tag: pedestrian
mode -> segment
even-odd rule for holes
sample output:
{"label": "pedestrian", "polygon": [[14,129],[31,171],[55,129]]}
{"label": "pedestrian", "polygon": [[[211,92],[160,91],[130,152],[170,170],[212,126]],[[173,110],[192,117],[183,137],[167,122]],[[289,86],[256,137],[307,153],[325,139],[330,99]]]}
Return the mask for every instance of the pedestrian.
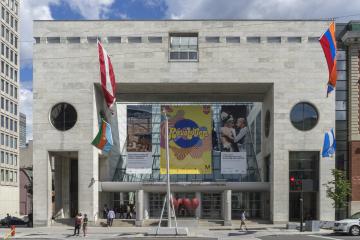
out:
{"label": "pedestrian", "polygon": [[126,207],[126,219],[131,219],[131,209],[129,203]]}
{"label": "pedestrian", "polygon": [[84,214],[83,223],[83,227],[82,225],[83,229],[83,233],[84,237],[86,236],[87,232],[87,227],[88,221],[87,214]]}
{"label": "pedestrian", "polygon": [[10,217],[9,213],[7,213],[6,220],[7,227],[10,227],[11,223],[11,215]]}
{"label": "pedestrian", "polygon": [[109,209],[111,210],[109,211],[107,216],[108,222],[108,228],[109,226],[111,227],[113,223],[113,219],[115,218],[115,211],[114,213],[113,209]]}
{"label": "pedestrian", "polygon": [[246,232],[248,230],[247,226],[245,222],[246,218],[245,213],[245,211],[242,211],[240,215],[241,224],[240,225],[240,230],[244,230],[242,228],[242,226],[245,226]]}
{"label": "pedestrian", "polygon": [[106,219],[107,217],[108,212],[109,210],[107,206],[107,204],[105,204],[103,210],[103,218]]}
{"label": "pedestrian", "polygon": [[81,225],[82,221],[82,217],[81,213],[79,213],[75,216],[75,220],[74,222],[75,226],[74,231],[74,237],[75,235],[79,236],[80,232]]}

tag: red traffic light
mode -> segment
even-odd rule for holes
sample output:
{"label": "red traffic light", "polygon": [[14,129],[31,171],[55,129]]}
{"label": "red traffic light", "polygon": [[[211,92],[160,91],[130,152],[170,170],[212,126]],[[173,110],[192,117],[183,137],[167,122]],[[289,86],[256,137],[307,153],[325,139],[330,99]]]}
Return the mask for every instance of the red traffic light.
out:
{"label": "red traffic light", "polygon": [[295,177],[294,176],[290,176],[290,182],[295,182]]}

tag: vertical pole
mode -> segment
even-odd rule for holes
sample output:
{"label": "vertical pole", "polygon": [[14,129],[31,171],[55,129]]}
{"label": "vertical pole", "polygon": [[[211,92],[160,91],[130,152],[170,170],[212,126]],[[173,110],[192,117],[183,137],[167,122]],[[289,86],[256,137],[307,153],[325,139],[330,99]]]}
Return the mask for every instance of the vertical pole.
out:
{"label": "vertical pole", "polygon": [[170,185],[169,160],[170,157],[169,152],[169,143],[168,124],[168,119],[166,114],[166,110],[164,109],[165,120],[166,126],[166,158],[167,166],[166,164],[167,172],[167,204],[168,222],[168,227],[171,227],[171,202],[170,189]]}
{"label": "vertical pole", "polygon": [[301,190],[300,203],[300,232],[303,232],[303,190],[301,186]]}

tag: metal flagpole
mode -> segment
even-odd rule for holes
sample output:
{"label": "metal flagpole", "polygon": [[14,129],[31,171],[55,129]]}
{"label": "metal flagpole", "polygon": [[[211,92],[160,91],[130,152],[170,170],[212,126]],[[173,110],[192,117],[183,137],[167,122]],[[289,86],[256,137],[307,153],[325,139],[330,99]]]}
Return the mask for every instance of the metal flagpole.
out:
{"label": "metal flagpole", "polygon": [[171,209],[171,205],[170,184],[170,178],[169,161],[170,157],[169,152],[169,143],[168,124],[168,116],[167,118],[165,107],[164,110],[165,119],[166,127],[166,158],[167,166],[166,164],[167,172],[167,203],[168,223],[168,227],[171,227],[171,213],[172,213]]}

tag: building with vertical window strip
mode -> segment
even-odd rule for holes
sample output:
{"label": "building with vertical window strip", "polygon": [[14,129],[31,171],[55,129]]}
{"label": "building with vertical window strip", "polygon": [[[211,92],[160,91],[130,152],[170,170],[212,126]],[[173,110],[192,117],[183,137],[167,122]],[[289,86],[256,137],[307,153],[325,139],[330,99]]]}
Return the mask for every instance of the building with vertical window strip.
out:
{"label": "building with vertical window strip", "polygon": [[[34,225],[50,225],[50,219],[70,218],[77,212],[86,213],[91,221],[104,222],[104,208],[114,208],[119,219],[125,207],[136,208],[136,225],[141,226],[153,223],[159,218],[166,190],[164,170],[164,110],[169,118],[169,137],[172,192],[177,204],[177,216],[194,224],[212,220],[228,226],[245,210],[248,218],[278,222],[298,221],[300,217],[300,196],[304,195],[304,214],[306,220],[335,220],[335,211],[323,185],[332,179],[330,170],[346,162],[346,149],[339,139],[338,157],[322,158],[320,154],[325,132],[337,125],[337,134],[341,135],[340,126],[346,131],[346,78],[342,77],[346,68],[343,62],[347,53],[340,50],[338,55],[339,81],[337,92],[326,97],[328,74],[327,64],[318,40],[331,21],[315,20],[259,21],[229,20],[170,20],[166,21],[35,21],[34,26],[34,114],[33,141],[34,197]],[[98,51],[96,42],[99,38],[111,59],[116,78],[116,100],[113,116],[107,109],[100,86]],[[100,112],[112,128],[113,147],[110,153],[102,152],[90,144],[99,130]]]}
{"label": "building with vertical window strip", "polygon": [[1,80],[0,87],[0,162],[0,216],[3,217],[8,213],[12,215],[19,215],[19,209],[18,164],[18,158],[19,154],[18,145],[19,132],[18,127],[19,118],[18,107],[19,97],[18,99],[19,85],[19,1],[15,0],[0,0],[1,12],[1,18],[0,22],[1,28],[1,53],[0,57],[1,61],[0,69],[1,71],[0,76]]}

